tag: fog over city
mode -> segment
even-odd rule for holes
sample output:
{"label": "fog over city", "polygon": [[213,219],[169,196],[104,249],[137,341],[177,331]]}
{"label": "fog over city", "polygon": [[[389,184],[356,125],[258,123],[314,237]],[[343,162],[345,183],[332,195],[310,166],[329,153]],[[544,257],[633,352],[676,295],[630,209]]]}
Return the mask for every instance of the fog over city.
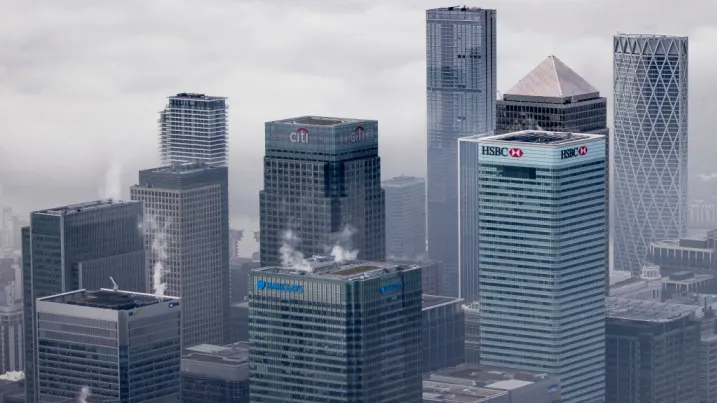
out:
{"label": "fog over city", "polygon": [[[426,122],[425,9],[453,4],[445,1],[403,0],[319,0],[309,1],[275,0],[124,0],[120,1],[74,0],[0,0],[0,204],[24,215],[33,210],[114,195],[129,199],[129,187],[137,181],[137,170],[158,166],[158,112],[165,107],[166,96],[182,92],[196,92],[229,97],[230,187],[232,227],[258,231],[258,193],[261,188],[265,121],[309,114],[378,119],[383,179],[402,174],[425,176]],[[665,0],[483,0],[470,5],[497,9],[498,33],[498,90],[505,91],[549,54],[554,54],[596,87],[612,103],[612,35],[619,32],[688,35],[690,43],[690,175],[693,187],[699,183],[698,173],[717,172],[714,148],[717,78],[713,73],[717,60],[716,0],[686,0],[678,3]]]}

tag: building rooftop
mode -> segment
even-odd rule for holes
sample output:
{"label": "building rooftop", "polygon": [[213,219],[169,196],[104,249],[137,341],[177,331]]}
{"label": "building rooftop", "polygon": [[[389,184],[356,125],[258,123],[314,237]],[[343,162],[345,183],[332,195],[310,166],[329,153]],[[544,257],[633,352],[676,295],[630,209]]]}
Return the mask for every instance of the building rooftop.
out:
{"label": "building rooftop", "polygon": [[636,34],[622,33],[618,33],[614,36],[619,37],[631,38],[650,39],[687,39],[687,37],[685,36],[659,35],[660,34]]}
{"label": "building rooftop", "polygon": [[420,177],[407,176],[399,176],[391,178],[382,182],[383,187],[400,187],[417,184],[425,184],[425,179]]}
{"label": "building rooftop", "polygon": [[523,385],[536,382],[553,377],[548,374],[527,371],[523,371],[480,365],[463,364],[456,367],[449,368],[436,371],[427,376],[429,380],[437,382],[448,382],[461,380],[470,381],[472,386],[486,387],[490,388],[495,384],[506,386],[510,384],[502,384],[499,382],[515,380],[518,381],[524,381]]}
{"label": "building rooftop", "polygon": [[334,258],[325,256],[314,256],[314,257],[296,262],[293,267],[279,267],[277,266],[254,269],[253,272],[302,276],[332,278],[348,281],[361,280],[379,277],[385,274],[416,269],[419,266],[410,266],[385,262],[374,262],[354,260],[340,261],[334,261]]}
{"label": "building rooftop", "polygon": [[98,200],[85,203],[71,205],[38,211],[35,213],[51,215],[67,215],[80,213],[109,207],[122,204],[128,204],[141,203],[137,201],[125,201],[110,199],[106,199],[102,200]]}
{"label": "building rooftop", "polygon": [[693,314],[699,307],[687,305],[665,303],[654,301],[646,301],[612,297],[606,297],[606,316],[610,319],[615,319],[631,321],[661,323],[665,323],[680,319],[686,316]]}
{"label": "building rooftop", "polygon": [[210,96],[204,94],[198,93],[179,93],[176,95],[167,97],[170,99],[187,99],[204,101],[223,100],[227,99],[226,97]]}
{"label": "building rooftop", "polygon": [[425,310],[433,308],[444,305],[453,304],[462,304],[464,300],[460,298],[422,294],[422,309]]}
{"label": "building rooftop", "polygon": [[103,289],[95,291],[88,291],[83,289],[41,298],[37,300],[42,301],[60,303],[104,309],[121,311],[128,310],[151,305],[172,300],[178,300],[178,298],[166,296],[160,297],[152,294],[138,293],[130,291]]}
{"label": "building rooftop", "polygon": [[715,277],[708,274],[699,274],[689,271],[680,271],[678,272],[674,272],[664,279],[664,283],[677,284],[693,284],[711,280]]}
{"label": "building rooftop", "polygon": [[527,130],[515,132],[488,136],[476,139],[475,141],[481,140],[484,141],[496,141],[514,143],[520,143],[528,145],[540,145],[560,147],[573,143],[579,143],[585,140],[592,139],[598,139],[603,138],[603,136],[584,133],[573,133]]}
{"label": "building rooftop", "polygon": [[230,365],[235,366],[248,364],[249,360],[249,343],[245,341],[239,342],[223,346],[204,344],[199,345],[185,349],[186,353],[182,358],[185,359],[220,364]]}
{"label": "building rooftop", "polygon": [[472,7],[464,5],[458,5],[456,6],[442,7],[434,9],[434,10],[445,11],[457,11],[472,12],[484,10],[482,8],[478,7]]}
{"label": "building rooftop", "polygon": [[185,163],[179,163],[155,168],[150,170],[151,172],[162,173],[187,174],[206,170],[217,169],[209,165],[204,162],[187,162]]}
{"label": "building rooftop", "polygon": [[325,117],[315,116],[304,116],[302,117],[292,118],[275,121],[269,123],[280,123],[291,124],[299,126],[338,126],[346,124],[354,124],[365,120],[346,118]]}
{"label": "building rooftop", "polygon": [[510,95],[528,97],[553,98],[567,98],[583,96],[599,97],[599,91],[559,59],[552,55],[545,59],[530,72],[520,80],[504,94],[504,98]]}
{"label": "building rooftop", "polygon": [[424,380],[423,383],[423,401],[432,401],[448,403],[474,403],[489,402],[493,398],[506,395],[506,391],[500,390],[449,384]]}

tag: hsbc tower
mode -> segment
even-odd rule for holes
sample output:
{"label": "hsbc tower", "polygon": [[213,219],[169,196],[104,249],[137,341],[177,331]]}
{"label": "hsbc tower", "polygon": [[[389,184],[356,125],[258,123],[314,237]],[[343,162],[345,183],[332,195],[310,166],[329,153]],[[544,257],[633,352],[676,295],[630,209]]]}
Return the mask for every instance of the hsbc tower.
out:
{"label": "hsbc tower", "polygon": [[384,192],[381,187],[380,159],[378,153],[378,122],[370,120],[305,116],[266,123],[264,170],[264,188],[260,193],[260,254],[262,267],[271,266],[294,265],[301,254],[306,257],[340,251],[348,257],[374,261],[385,261],[385,227]]}
{"label": "hsbc tower", "polygon": [[605,137],[600,135],[531,131],[521,131],[485,137],[477,136],[459,139],[459,253],[461,298],[479,301],[481,313],[480,335],[481,341],[480,362],[484,364],[560,375],[564,402],[603,402],[605,388],[604,361],[605,335],[605,288],[608,260]]}

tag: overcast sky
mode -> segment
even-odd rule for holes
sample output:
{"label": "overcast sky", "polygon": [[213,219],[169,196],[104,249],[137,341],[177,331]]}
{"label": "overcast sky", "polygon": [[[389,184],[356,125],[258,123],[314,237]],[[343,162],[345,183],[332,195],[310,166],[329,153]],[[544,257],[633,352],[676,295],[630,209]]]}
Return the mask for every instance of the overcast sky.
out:
{"label": "overcast sky", "polygon": [[[0,0],[0,203],[22,212],[63,204],[86,201],[101,196],[105,178],[119,172],[121,194],[128,198],[128,187],[135,183],[138,169],[157,166],[157,112],[164,108],[166,96],[180,92],[199,92],[230,97],[230,172],[233,224],[238,228],[257,229],[258,193],[261,187],[264,121],[308,114],[378,119],[384,179],[399,174],[425,175],[425,8],[454,5],[448,2],[411,0]],[[498,10],[498,88],[503,92],[549,54],[554,54],[612,99],[612,35],[618,32],[686,35],[690,36],[690,158],[692,173],[717,171],[713,117],[717,112],[717,76],[713,73],[717,60],[717,0],[488,0],[469,4]]]}

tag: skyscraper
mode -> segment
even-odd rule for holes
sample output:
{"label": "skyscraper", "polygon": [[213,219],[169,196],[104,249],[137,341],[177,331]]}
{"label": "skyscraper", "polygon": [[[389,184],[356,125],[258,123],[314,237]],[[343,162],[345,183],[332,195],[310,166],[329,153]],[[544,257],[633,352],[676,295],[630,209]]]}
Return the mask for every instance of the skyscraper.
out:
{"label": "skyscraper", "polygon": [[458,211],[457,156],[458,138],[487,133],[495,130],[496,103],[496,38],[495,11],[470,7],[449,7],[427,10],[427,97],[428,111],[427,170],[427,232],[429,257],[443,262],[444,268],[451,276],[447,284],[449,296],[458,296]]}
{"label": "skyscraper", "polygon": [[320,401],[347,402],[417,403],[421,401],[422,300],[420,268],[386,263],[359,261],[334,262],[332,258],[311,258],[299,267],[267,267],[254,270],[250,277],[250,331],[250,402],[266,402],[299,403]]}
{"label": "skyscraper", "polygon": [[682,37],[619,34],[614,37],[614,64],[615,202],[614,257],[616,269],[638,273],[644,261],[650,243],[666,239],[677,239],[685,234],[687,222],[688,95],[688,38]]}
{"label": "skyscraper", "polygon": [[601,135],[523,131],[507,134],[472,139],[480,153],[474,163],[478,178],[475,200],[471,203],[477,211],[477,227],[474,232],[480,249],[478,278],[480,311],[480,359],[482,364],[549,373],[560,376],[562,383],[562,397],[566,403],[602,402],[605,386],[605,269],[608,257],[607,220],[605,201],[605,139]]}
{"label": "skyscraper", "polygon": [[39,349],[38,368],[39,395],[42,399],[64,397],[74,399],[85,386],[91,395],[111,402],[131,402],[178,403],[180,388],[180,302],[178,298],[107,289],[88,291],[83,289],[38,299],[36,328],[38,329],[37,344]]}
{"label": "skyscraper", "polygon": [[160,112],[160,153],[163,164],[170,164],[190,162],[203,162],[215,166],[226,166],[228,156],[227,133],[227,111],[226,98],[192,93],[180,93],[175,96],[170,96],[168,104],[164,110]]}
{"label": "skyscraper", "polygon": [[100,288],[111,284],[110,275],[122,288],[134,291],[145,291],[148,286],[144,238],[140,227],[143,220],[143,207],[141,203],[124,201],[102,200],[33,212],[30,217],[30,226],[22,228],[23,242],[23,283],[25,370],[27,402],[34,403],[38,401],[35,363],[37,350],[34,325],[35,312],[34,299],[84,288]]}
{"label": "skyscraper", "polygon": [[384,181],[382,185],[385,192],[386,228],[386,254],[388,259],[408,259],[417,260],[425,258],[426,250],[426,236],[425,179],[416,177],[400,176]]}
{"label": "skyscraper", "polygon": [[22,293],[22,276],[19,265],[15,263],[15,259],[7,258],[0,258],[0,375],[12,371],[24,371],[24,361],[23,314]]}
{"label": "skyscraper", "polygon": [[306,116],[266,123],[266,151],[264,161],[264,189],[260,193],[260,253],[262,266],[274,266],[285,265],[301,253],[307,257],[329,254],[336,245],[363,260],[385,261],[385,227],[384,192],[381,187],[380,159],[378,155],[378,125],[377,121]]}
{"label": "skyscraper", "polygon": [[152,290],[158,294],[176,295],[182,298],[182,348],[206,343],[220,345],[229,334],[224,325],[228,323],[229,293],[228,184],[226,167],[213,167],[201,162],[180,164],[139,171],[139,183],[131,188],[131,199],[145,202],[146,219],[144,224],[147,244],[151,252],[149,260],[152,280]]}

